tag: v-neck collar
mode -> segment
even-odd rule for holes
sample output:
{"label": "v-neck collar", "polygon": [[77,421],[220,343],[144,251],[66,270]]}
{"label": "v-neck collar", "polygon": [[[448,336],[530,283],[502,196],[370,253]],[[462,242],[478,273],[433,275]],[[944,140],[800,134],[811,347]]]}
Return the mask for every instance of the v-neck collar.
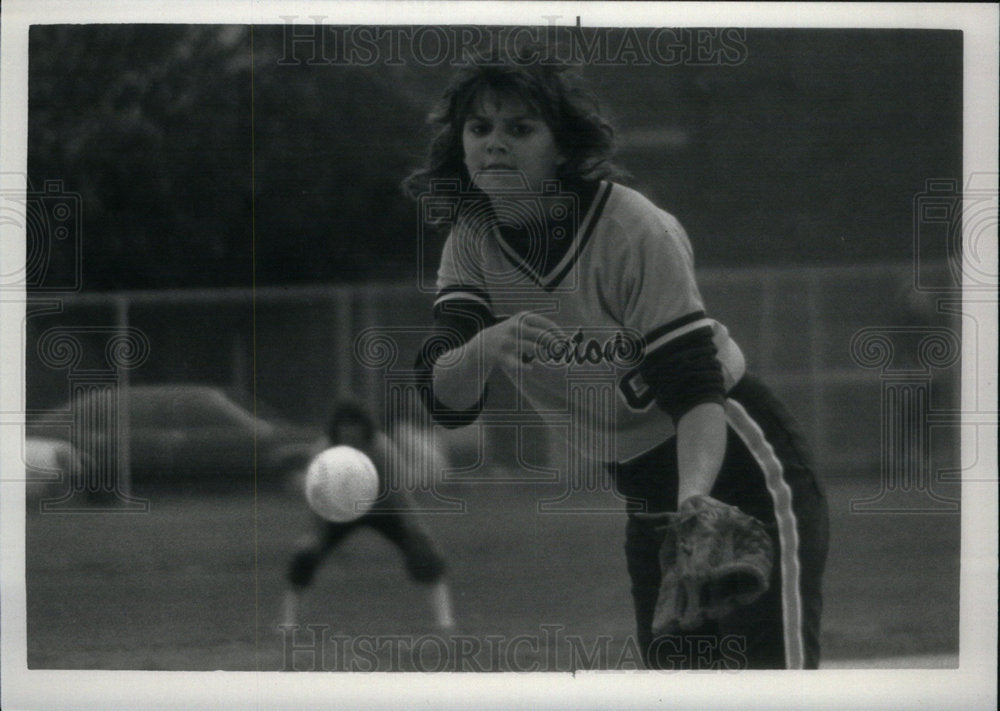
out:
{"label": "v-neck collar", "polygon": [[600,181],[583,218],[576,229],[570,237],[569,245],[555,264],[548,265],[543,261],[538,267],[525,258],[533,255],[525,255],[507,240],[498,226],[494,224],[492,232],[503,254],[513,267],[547,291],[552,291],[561,283],[576,263],[586,247],[609,197],[613,186],[608,181]]}

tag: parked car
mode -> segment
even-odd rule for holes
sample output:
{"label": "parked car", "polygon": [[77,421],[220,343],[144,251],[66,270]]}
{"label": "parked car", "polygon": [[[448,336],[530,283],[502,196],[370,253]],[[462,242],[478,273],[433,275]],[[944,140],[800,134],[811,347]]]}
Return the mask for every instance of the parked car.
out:
{"label": "parked car", "polygon": [[[274,488],[286,485],[287,478],[307,464],[321,433],[319,428],[293,425],[272,417],[264,418],[238,404],[220,388],[185,384],[132,385],[122,391],[128,411],[128,426],[110,427],[107,414],[115,401],[104,391],[92,391],[28,422],[28,436],[50,439],[61,436],[97,466],[109,467],[127,443],[132,488],[181,486],[214,489],[236,486]],[[83,422],[73,427],[74,418]]]}
{"label": "parked car", "polygon": [[25,489],[29,500],[54,497],[65,492],[71,486],[70,479],[74,474],[78,476],[88,469],[89,463],[68,440],[47,437],[27,436],[24,443],[23,454]]}

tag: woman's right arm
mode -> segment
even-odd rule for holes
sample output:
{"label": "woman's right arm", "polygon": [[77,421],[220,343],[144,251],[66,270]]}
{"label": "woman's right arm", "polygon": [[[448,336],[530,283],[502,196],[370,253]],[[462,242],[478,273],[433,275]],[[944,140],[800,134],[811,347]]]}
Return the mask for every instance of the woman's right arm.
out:
{"label": "woman's right arm", "polygon": [[487,332],[495,326],[491,326],[478,332],[470,339],[463,344],[446,351],[436,358],[432,368],[432,389],[434,397],[438,404],[455,411],[467,411],[475,407],[483,397],[486,389],[486,381],[495,366],[495,362],[485,344]]}
{"label": "woman's right arm", "polygon": [[544,333],[554,329],[554,324],[537,314],[521,313],[509,318],[500,318],[495,314],[486,281],[478,266],[479,247],[465,231],[453,230],[444,244],[437,280],[438,293],[434,306],[434,332],[424,344],[418,357],[417,369],[422,398],[434,421],[446,427],[459,427],[472,423],[481,411],[487,395],[487,380],[497,366],[512,374],[518,368],[530,368],[523,357],[530,354],[540,340],[552,338]]}
{"label": "woman's right arm", "polygon": [[[487,392],[487,380],[497,367],[510,374],[517,369],[530,369],[535,349],[559,335],[553,323],[540,315],[526,312],[499,320],[493,319],[488,326],[482,312],[459,308],[453,303],[449,318],[436,317],[435,335],[425,343],[421,353],[421,369],[424,374],[425,400],[435,420],[446,426],[460,426],[471,423],[481,411]],[[464,321],[454,318],[457,313],[466,315]]]}
{"label": "woman's right arm", "polygon": [[443,403],[457,409],[470,406],[481,396],[487,379],[498,366],[507,373],[527,365],[523,357],[532,355],[535,345],[553,325],[542,317],[526,312],[522,312],[513,317],[503,319],[478,331],[462,345],[447,351],[438,358],[433,369],[433,386],[436,397]]}
{"label": "woman's right arm", "polygon": [[416,367],[421,395],[425,406],[435,422],[446,427],[459,427],[469,424],[477,418],[485,399],[487,364],[482,361],[481,332],[496,322],[487,300],[474,290],[453,288],[441,291],[434,307],[434,328],[431,336],[425,340],[419,352]]}

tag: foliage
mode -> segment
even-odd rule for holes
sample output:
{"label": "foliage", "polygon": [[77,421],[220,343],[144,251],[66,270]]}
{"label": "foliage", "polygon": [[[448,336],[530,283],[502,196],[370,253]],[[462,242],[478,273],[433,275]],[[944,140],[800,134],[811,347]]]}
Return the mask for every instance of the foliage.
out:
{"label": "foliage", "polygon": [[[29,179],[34,188],[54,179],[82,197],[84,289],[268,285],[413,278],[418,248],[417,210],[398,190],[399,182],[420,160],[426,140],[424,115],[452,68],[404,61],[358,66],[334,62],[287,62],[285,27],[274,26],[140,25],[33,26],[30,36]],[[587,66],[585,72],[622,130],[622,158],[637,187],[680,218],[692,236],[700,264],[803,263],[910,259],[914,199],[929,179],[961,177],[961,34],[944,32],[744,30],[745,57],[729,66],[685,62],[674,66]]]}

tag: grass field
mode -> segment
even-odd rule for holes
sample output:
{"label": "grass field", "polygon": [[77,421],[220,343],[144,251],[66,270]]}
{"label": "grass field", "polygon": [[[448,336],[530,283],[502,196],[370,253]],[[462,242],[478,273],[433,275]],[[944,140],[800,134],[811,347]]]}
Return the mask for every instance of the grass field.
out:
{"label": "grass field", "polygon": [[[331,557],[304,601],[300,629],[292,635],[277,628],[285,567],[298,537],[310,530],[303,503],[288,495],[197,498],[152,498],[149,514],[29,514],[27,522],[28,663],[32,669],[250,670],[570,670],[576,668],[636,669],[639,661],[631,644],[632,613],[623,553],[623,514],[538,514],[537,498],[552,493],[542,486],[480,482],[448,490],[466,501],[466,513],[426,517],[448,560],[460,627],[447,637],[434,632],[424,591],[408,580],[394,549],[370,532],[360,532]],[[957,514],[901,515],[849,514],[849,500],[873,494],[874,480],[840,478],[828,480],[833,539],[825,584],[823,666],[932,666],[956,666],[958,659],[960,518]]]}

